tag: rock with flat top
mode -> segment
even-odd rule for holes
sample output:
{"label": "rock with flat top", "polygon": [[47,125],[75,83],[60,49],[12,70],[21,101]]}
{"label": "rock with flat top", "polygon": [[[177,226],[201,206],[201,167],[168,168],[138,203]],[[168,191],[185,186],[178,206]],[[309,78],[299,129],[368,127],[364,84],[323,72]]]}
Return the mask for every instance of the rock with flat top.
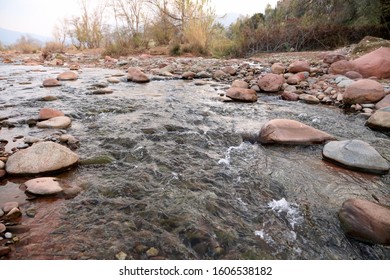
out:
{"label": "rock with flat top", "polygon": [[77,73],[71,71],[67,71],[62,73],[57,76],[57,80],[62,81],[73,81],[78,79],[78,77]]}
{"label": "rock with flat top", "polygon": [[56,109],[50,108],[44,108],[40,109],[38,117],[39,120],[45,120],[56,117],[63,116],[64,116],[64,113],[61,111]]}
{"label": "rock with flat top", "polygon": [[282,119],[275,119],[266,123],[262,128],[260,132],[258,137],[258,141],[264,144],[278,143],[281,144],[320,144],[326,141],[330,140],[334,140],[335,138],[329,134],[294,120]]}
{"label": "rock with flat top", "polygon": [[6,165],[6,172],[12,175],[28,175],[46,173],[55,172],[65,170],[77,164],[79,160],[79,156],[66,147],[56,143],[50,142],[39,142],[26,149],[17,151],[8,158]]}
{"label": "rock with flat top", "polygon": [[376,111],[371,117],[367,120],[366,125],[372,129],[382,131],[390,131],[390,105],[389,107],[385,107]]}
{"label": "rock with flat top", "polygon": [[324,146],[323,153],[323,158],[334,163],[349,169],[359,171],[377,174],[384,174],[388,173],[390,167],[386,160],[371,146],[367,143],[363,141],[359,140],[347,140],[343,141],[333,141],[328,143]]}
{"label": "rock with flat top", "polygon": [[54,177],[44,177],[40,178],[37,178],[26,181],[24,184],[26,188],[26,191],[36,195],[54,195],[62,192],[63,190],[58,179]]}
{"label": "rock with flat top", "polygon": [[257,100],[257,94],[255,90],[249,89],[240,88],[236,87],[233,87],[226,91],[226,96],[232,99],[237,101],[250,102],[256,102]]}
{"label": "rock with flat top", "polygon": [[44,121],[38,122],[36,126],[39,128],[52,128],[57,129],[68,128],[71,124],[71,119],[68,117],[64,116],[61,116],[52,118],[49,119]]}

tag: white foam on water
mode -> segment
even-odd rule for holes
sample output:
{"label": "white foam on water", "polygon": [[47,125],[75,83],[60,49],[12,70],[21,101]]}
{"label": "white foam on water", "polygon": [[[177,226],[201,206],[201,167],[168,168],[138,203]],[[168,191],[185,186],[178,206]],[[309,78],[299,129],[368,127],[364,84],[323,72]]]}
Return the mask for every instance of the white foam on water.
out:
{"label": "white foam on water", "polygon": [[270,244],[274,244],[274,241],[271,236],[270,236],[266,233],[265,232],[263,228],[262,230],[258,230],[254,232],[255,236],[256,236],[264,240],[265,241],[267,242],[265,243],[272,245]]}
{"label": "white foam on water", "polygon": [[283,198],[277,201],[275,199],[268,203],[268,207],[270,207],[274,212],[279,213],[285,212],[287,215],[287,219],[294,230],[295,225],[300,223],[303,221],[303,217],[301,216],[297,205],[289,203],[285,198]]}
{"label": "white foam on water", "polygon": [[225,165],[229,166],[230,164],[231,156],[231,152],[234,150],[240,150],[244,149],[245,143],[246,142],[242,142],[239,146],[233,146],[229,147],[226,153],[224,158],[219,160],[218,163],[220,165]]}

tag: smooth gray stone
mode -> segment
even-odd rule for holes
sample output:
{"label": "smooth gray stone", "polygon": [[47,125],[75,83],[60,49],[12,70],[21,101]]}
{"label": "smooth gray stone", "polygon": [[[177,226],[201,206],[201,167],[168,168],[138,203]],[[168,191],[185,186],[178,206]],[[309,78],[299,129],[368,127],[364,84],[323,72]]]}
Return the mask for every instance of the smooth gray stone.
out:
{"label": "smooth gray stone", "polygon": [[377,174],[387,174],[390,168],[389,165],[385,159],[371,146],[367,143],[363,141],[359,140],[347,140],[345,141],[334,141],[330,142],[324,146],[323,153],[324,159],[328,160],[349,169]]}

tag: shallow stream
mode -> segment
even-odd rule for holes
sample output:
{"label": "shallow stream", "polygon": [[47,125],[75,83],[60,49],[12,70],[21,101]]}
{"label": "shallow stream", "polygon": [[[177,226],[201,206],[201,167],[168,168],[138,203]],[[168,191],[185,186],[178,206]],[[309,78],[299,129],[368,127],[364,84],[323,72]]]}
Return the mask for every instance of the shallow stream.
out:
{"label": "shallow stream", "polygon": [[[322,145],[295,146],[261,145],[253,141],[264,122],[277,118],[285,118],[297,120],[334,135],[340,140],[359,139],[368,142],[390,162],[390,136],[364,127],[365,119],[353,114],[345,114],[340,108],[284,101],[275,96],[259,95],[259,102],[252,104],[220,101],[220,94],[224,92],[225,85],[210,81],[199,87],[194,81],[172,80],[154,80],[146,85],[124,82],[108,85],[115,93],[104,95],[91,95],[91,86],[117,74],[125,74],[120,70],[85,68],[79,75],[79,79],[57,88],[42,88],[44,78],[54,77],[64,69],[26,66],[0,65],[0,118],[11,126],[0,129],[0,138],[8,140],[7,149],[17,145],[16,136],[33,136],[43,138],[51,135],[56,131],[27,126],[27,120],[36,118],[40,109],[46,107],[59,109],[72,118],[73,124],[66,132],[80,140],[80,147],[76,150],[82,160],[91,159],[92,164],[82,164],[75,169],[60,176],[82,187],[83,192],[73,199],[54,198],[29,201],[18,186],[25,179],[12,178],[0,179],[0,204],[8,200],[19,200],[22,210],[33,206],[37,211],[35,218],[23,218],[22,222],[31,226],[30,232],[25,235],[9,256],[13,259],[114,259],[122,251],[128,259],[165,258],[170,259],[390,259],[390,248],[365,244],[346,238],[340,227],[337,213],[344,201],[350,198],[361,198],[390,205],[390,175],[377,176],[345,170],[322,160]],[[51,95],[58,98],[53,101],[42,101],[42,97]],[[146,253],[152,247],[159,252],[151,256]],[[105,159],[98,164],[97,157]]]}

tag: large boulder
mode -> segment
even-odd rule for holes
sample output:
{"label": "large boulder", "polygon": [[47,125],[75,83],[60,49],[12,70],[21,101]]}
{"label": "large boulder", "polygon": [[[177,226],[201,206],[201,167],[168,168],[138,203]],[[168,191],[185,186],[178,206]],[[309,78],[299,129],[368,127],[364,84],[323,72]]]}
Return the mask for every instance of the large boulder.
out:
{"label": "large boulder", "polygon": [[260,132],[258,137],[258,141],[264,144],[276,143],[285,144],[320,144],[326,141],[335,139],[333,136],[309,126],[294,120],[282,119],[275,119],[266,123],[262,128]]}
{"label": "large boulder", "polygon": [[140,68],[136,67],[129,67],[128,70],[127,80],[130,81],[138,83],[145,83],[150,82],[150,78],[144,73],[142,72]]}
{"label": "large boulder", "polygon": [[226,93],[226,96],[232,99],[237,101],[250,102],[256,102],[258,98],[257,99],[257,94],[255,90],[251,89],[246,89],[237,87],[233,87],[229,89],[228,89]]}
{"label": "large boulder", "polygon": [[66,147],[56,143],[50,142],[39,142],[24,150],[20,150],[9,157],[6,163],[6,170],[9,175],[27,175],[47,173],[65,170],[77,164],[79,160],[79,156]]}
{"label": "large boulder", "polygon": [[372,115],[370,117],[366,122],[366,126],[370,127],[371,129],[383,131],[390,131],[390,105],[389,107],[385,107],[377,111]]}
{"label": "large boulder", "polygon": [[323,153],[323,158],[329,161],[349,169],[359,171],[377,174],[387,174],[390,168],[389,165],[385,159],[371,146],[367,143],[363,141],[359,140],[347,140],[343,141],[333,141],[328,143],[324,146]]}
{"label": "large boulder", "polygon": [[345,88],[345,92],[343,96],[343,103],[349,105],[358,104],[375,103],[381,100],[385,95],[385,91],[383,85],[376,81],[369,79],[364,79],[354,82]]}
{"label": "large boulder", "polygon": [[259,77],[258,81],[258,85],[260,88],[262,90],[266,92],[278,92],[282,87],[285,81],[284,77],[280,75],[276,74],[269,73]]}
{"label": "large boulder", "polygon": [[347,236],[356,239],[360,241],[388,246],[390,245],[390,208],[387,206],[360,199],[351,199],[344,202],[338,214],[343,230]]}
{"label": "large boulder", "polygon": [[364,55],[354,60],[353,62],[355,70],[361,74],[364,78],[375,77],[382,79],[390,78],[390,48],[379,48],[379,49]]}

